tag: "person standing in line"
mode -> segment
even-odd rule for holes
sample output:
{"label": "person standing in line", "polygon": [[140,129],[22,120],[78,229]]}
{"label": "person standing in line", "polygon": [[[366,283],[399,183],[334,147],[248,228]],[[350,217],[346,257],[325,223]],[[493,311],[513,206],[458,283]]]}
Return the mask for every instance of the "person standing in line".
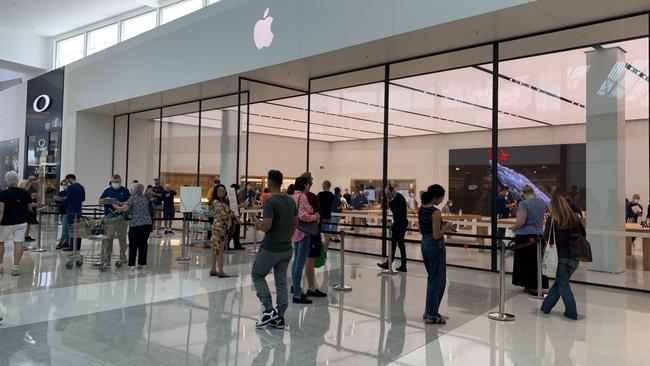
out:
{"label": "person standing in line", "polygon": [[5,181],[8,187],[7,189],[0,192],[0,274],[4,271],[3,261],[5,252],[5,241],[13,241],[14,247],[14,262],[11,273],[14,277],[20,275],[20,263],[24,250],[23,245],[25,241],[25,235],[27,227],[28,215],[32,205],[32,200],[28,191],[17,187],[19,180],[18,174],[14,171],[10,171],[5,174]]}
{"label": "person standing in line", "polygon": [[352,201],[352,197],[347,188],[346,188],[344,192],[343,197],[345,199],[347,204],[351,205]]}
{"label": "person standing in line", "polygon": [[65,179],[60,182],[60,190],[54,198],[55,203],[56,202],[59,209],[59,221],[60,219],[62,229],[60,238],[57,244],[56,249],[61,249],[67,245],[69,235],[68,230],[67,220],[65,220],[66,211],[65,198],[67,194],[68,183]]}
{"label": "person standing in line", "polygon": [[439,204],[443,201],[445,194],[444,188],[438,184],[434,184],[421,194],[421,205],[418,214],[419,227],[422,238],[421,249],[423,260],[427,273],[427,284],[425,312],[423,316],[424,324],[446,324],[446,318],[439,313],[440,304],[444,295],[446,284],[446,252],[444,238],[444,234],[451,230],[451,224],[443,221],[440,211],[434,206]]}
{"label": "person standing in line", "polygon": [[172,225],[175,214],[175,208],[174,199],[177,193],[172,189],[170,184],[165,184],[163,193],[162,194],[163,209],[164,227],[164,234],[169,235],[173,235]]}
{"label": "person standing in line", "polygon": [[[287,270],[293,253],[291,241],[298,224],[298,213],[294,199],[290,196],[281,192],[281,188],[283,181],[283,174],[277,170],[269,170],[267,179],[271,196],[265,203],[263,207],[262,219],[256,222],[256,228],[265,233],[258,252],[255,257],[251,273],[252,281],[258,297],[264,308],[261,318],[255,323],[257,328],[267,325],[281,329],[285,326],[284,315],[288,307]],[[272,297],[265,277],[273,270],[276,289],[276,298],[277,310],[273,306]]]}
{"label": "person standing in line", "polygon": [[578,267],[579,261],[571,257],[570,243],[570,237],[572,233],[578,232],[584,237],[586,237],[586,232],[580,221],[580,217],[573,211],[564,198],[554,194],[551,199],[550,214],[546,221],[544,236],[547,243],[553,241],[556,246],[558,257],[558,264],[555,281],[548,293],[541,306],[541,311],[545,314],[549,314],[561,297],[565,305],[565,309],[564,316],[573,320],[578,320],[577,308],[575,299],[570,287],[570,279],[572,275]]}
{"label": "person standing in line", "polygon": [[32,203],[28,217],[28,224],[25,238],[25,242],[31,242],[35,241],[30,234],[31,230],[34,226],[39,225],[37,216],[38,192],[38,177],[32,175],[27,178],[28,183],[25,187],[30,195]]}
{"label": "person standing in line", "polygon": [[164,191],[164,188],[161,184],[159,178],[154,178],[154,183],[150,191],[152,199],[154,218],[156,219],[153,224],[155,231],[153,237],[160,237],[159,232],[162,224],[163,212],[163,208],[162,195]]}
{"label": "person standing in line", "polygon": [[99,204],[104,206],[104,214],[106,219],[110,219],[112,223],[107,228],[106,236],[110,238],[102,241],[102,245],[101,262],[110,266],[112,256],[114,240],[113,238],[117,238],[120,246],[120,262],[127,262],[126,250],[127,252],[127,228],[128,224],[122,210],[116,210],[113,208],[117,205],[118,207],[126,203],[130,197],[130,191],[126,187],[122,186],[122,180],[120,174],[115,174],[111,177],[110,186],[105,189],[101,195],[99,200]]}
{"label": "person standing in line", "polygon": [[316,282],[315,269],[315,262],[316,258],[320,257],[321,252],[320,248],[323,244],[321,238],[321,231],[323,216],[323,211],[317,195],[310,191],[311,187],[313,187],[313,178],[310,172],[306,172],[301,175],[301,177],[307,178],[309,183],[306,194],[309,204],[319,216],[318,225],[318,234],[311,237],[310,248],[304,270],[308,285],[307,297],[327,297],[326,293],[319,290]]}
{"label": "person standing in line", "polygon": [[[321,225],[322,231],[334,231],[335,229],[332,224],[332,211],[334,202],[336,197],[331,191],[331,181],[325,180],[322,184],[323,191],[319,192],[317,196],[318,200],[322,213],[322,223]],[[323,235],[324,239],[325,251],[329,248],[330,241],[333,235],[334,234],[324,233]]]}
{"label": "person standing in line", "polygon": [[[515,241],[517,248],[514,252],[512,285],[524,287],[524,292],[528,293],[534,296],[543,289],[537,289],[537,240],[543,240],[543,224],[544,216],[547,210],[545,202],[541,199],[537,198],[531,186],[527,185],[522,188],[522,195],[524,199],[520,203],[517,211],[515,224],[510,228],[515,234]],[[548,277],[542,275],[542,288],[548,288]]]}
{"label": "person standing in line", "polygon": [[[399,247],[401,255],[401,265],[396,270],[400,272],[407,272],[407,256],[405,244],[405,236],[408,226],[407,205],[406,200],[401,193],[395,191],[394,187],[389,186],[384,190],[389,203],[389,208],[392,213],[393,221],[391,228],[391,236],[393,259],[395,258],[397,247]],[[388,269],[388,261],[376,264],[383,269]]]}
{"label": "person standing in line", "polygon": [[[85,199],[85,189],[81,184],[77,182],[76,176],[73,174],[68,174],[65,178],[68,183],[68,192],[64,200],[66,207],[66,217],[68,228],[71,228],[75,221],[82,217],[82,206]],[[76,244],[76,249],[80,251],[82,238],[77,238],[76,243],[73,242],[75,238],[71,235],[69,235],[68,242],[68,246],[62,249],[64,251],[73,251],[74,245]]]}
{"label": "person standing in line", "polygon": [[[312,303],[307,294],[303,293],[301,285],[304,270],[310,250],[311,239],[311,235],[297,228],[292,235],[292,242],[294,245],[294,255],[292,271],[292,281],[293,303],[308,304]],[[320,221],[320,216],[309,203],[307,195],[310,187],[308,178],[302,176],[297,178],[294,185],[295,189],[293,196],[298,212],[298,220],[306,224],[317,223]]]}
{"label": "person standing in line", "polygon": [[[502,186],[499,192],[497,199],[497,219],[505,219],[510,217],[511,210],[515,208],[517,204],[508,202],[509,192],[509,188],[506,186]],[[506,227],[501,227],[497,229],[498,237],[505,237],[506,231]]]}
{"label": "person standing in line", "polygon": [[[341,195],[341,190],[338,186],[334,190],[334,200],[332,204],[332,208],[331,210],[332,214],[341,214],[343,209],[345,200]],[[330,228],[332,232],[333,231],[338,232],[338,225],[341,220],[341,216],[337,215],[332,215]],[[335,234],[329,239],[333,242],[337,243],[341,241],[338,234]]]}
{"label": "person standing in line", "polygon": [[230,209],[228,200],[226,187],[220,184],[215,187],[212,195],[209,199],[210,212],[214,220],[211,230],[212,234],[211,242],[212,250],[210,276],[217,276],[221,279],[231,277],[225,273],[223,268],[224,264],[224,252],[227,238],[231,230],[234,217],[234,213]]}
{"label": "person standing in line", "polygon": [[271,194],[268,188],[264,188],[261,198],[261,201],[263,205],[269,198],[270,198]]}
{"label": "person standing in line", "polygon": [[133,185],[132,194],[125,203],[114,202],[113,209],[123,212],[128,212],[130,216],[128,233],[129,243],[129,247],[128,266],[130,270],[136,270],[136,256],[137,258],[138,269],[145,270],[147,263],[148,241],[152,228],[152,220],[150,212],[150,201],[144,196],[144,186],[139,183]]}

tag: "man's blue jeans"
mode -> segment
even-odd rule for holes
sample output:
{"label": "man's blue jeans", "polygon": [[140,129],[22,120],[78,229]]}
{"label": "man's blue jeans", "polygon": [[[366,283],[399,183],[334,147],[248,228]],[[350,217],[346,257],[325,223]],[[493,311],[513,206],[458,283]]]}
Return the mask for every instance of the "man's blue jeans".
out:
{"label": "man's blue jeans", "polygon": [[[76,217],[78,220],[81,216],[81,214],[73,213],[67,213],[66,215],[66,219],[68,226],[68,230],[70,230],[74,227],[73,225]],[[73,241],[74,241],[73,235],[69,234],[68,239],[68,247],[74,249],[73,245]],[[80,250],[81,246],[81,242],[82,240],[81,238],[77,238],[77,250]]]}
{"label": "man's blue jeans", "polygon": [[572,275],[576,270],[579,264],[577,260],[566,258],[559,258],[555,281],[552,287],[550,288],[546,297],[542,304],[541,309],[543,312],[548,313],[553,309],[561,297],[565,305],[565,315],[572,318],[577,318],[577,308],[575,299],[570,287],[570,279]]}
{"label": "man's blue jeans", "polygon": [[445,291],[446,283],[446,252],[444,239],[435,240],[432,235],[423,235],[421,249],[423,260],[428,275],[427,279],[426,304],[425,313],[429,316],[439,316],[439,308]]}
{"label": "man's blue jeans", "polygon": [[310,235],[306,235],[302,240],[294,244],[294,250],[292,270],[293,296],[295,298],[300,298],[302,293],[301,283],[303,275],[303,270],[307,260],[310,249],[310,243],[311,239]]}

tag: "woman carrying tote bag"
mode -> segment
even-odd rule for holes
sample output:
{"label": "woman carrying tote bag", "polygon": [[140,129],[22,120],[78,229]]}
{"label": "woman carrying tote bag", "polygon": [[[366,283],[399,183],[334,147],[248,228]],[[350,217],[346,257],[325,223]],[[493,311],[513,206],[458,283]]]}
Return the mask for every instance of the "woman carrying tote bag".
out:
{"label": "woman carrying tote bag", "polygon": [[579,230],[582,237],[587,235],[577,215],[572,211],[565,198],[554,194],[552,197],[550,207],[550,215],[546,221],[544,237],[548,241],[552,234],[555,243],[558,255],[558,263],[555,281],[542,304],[541,311],[545,314],[549,314],[561,297],[565,305],[565,309],[564,316],[573,320],[578,320],[577,308],[574,296],[570,287],[570,278],[577,268],[579,264],[579,260],[572,258],[570,244],[571,234]]}

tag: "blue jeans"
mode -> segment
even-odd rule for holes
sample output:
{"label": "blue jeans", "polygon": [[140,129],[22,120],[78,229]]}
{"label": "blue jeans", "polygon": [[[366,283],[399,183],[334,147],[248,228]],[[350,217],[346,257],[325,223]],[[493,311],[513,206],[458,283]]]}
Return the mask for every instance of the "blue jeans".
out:
{"label": "blue jeans", "polygon": [[292,271],[293,294],[294,298],[300,298],[301,294],[302,294],[301,281],[302,280],[304,267],[306,263],[310,249],[310,242],[311,238],[310,235],[306,235],[302,240],[294,244],[294,249]]}
{"label": "blue jeans", "polygon": [[[73,227],[74,222],[75,218],[80,218],[82,214],[72,213],[67,213],[66,215],[66,219],[68,226],[68,230]],[[68,247],[74,249],[73,244],[74,246],[73,241],[74,239],[72,235],[68,234]],[[81,242],[82,240],[81,238],[77,238],[77,250],[80,250],[81,246]]]}
{"label": "blue jeans", "polygon": [[67,219],[67,215],[60,215],[60,220],[62,227],[61,237],[60,238],[57,244],[59,246],[63,247],[68,245],[69,231],[69,227]]}
{"label": "blue jeans", "polygon": [[426,301],[425,314],[429,316],[439,316],[439,308],[445,291],[446,283],[446,252],[444,239],[435,240],[432,235],[423,235],[422,240],[421,250],[425,267],[428,275],[427,280]]}
{"label": "blue jeans", "polygon": [[559,258],[555,281],[553,285],[549,290],[547,296],[542,303],[541,310],[547,313],[551,311],[557,303],[561,297],[565,305],[565,314],[570,317],[575,318],[577,317],[577,308],[575,299],[570,287],[570,279],[572,275],[576,270],[579,264],[577,260],[566,258]]}

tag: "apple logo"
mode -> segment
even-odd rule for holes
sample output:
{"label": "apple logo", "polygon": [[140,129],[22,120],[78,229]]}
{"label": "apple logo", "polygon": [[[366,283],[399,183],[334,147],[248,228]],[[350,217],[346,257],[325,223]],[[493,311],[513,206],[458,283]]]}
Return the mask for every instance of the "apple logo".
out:
{"label": "apple logo", "polygon": [[263,18],[257,21],[254,28],[254,41],[256,46],[258,50],[270,46],[273,40],[274,36],[272,32],[271,27],[273,21],[273,17],[268,16],[269,8],[267,8],[264,13]]}

